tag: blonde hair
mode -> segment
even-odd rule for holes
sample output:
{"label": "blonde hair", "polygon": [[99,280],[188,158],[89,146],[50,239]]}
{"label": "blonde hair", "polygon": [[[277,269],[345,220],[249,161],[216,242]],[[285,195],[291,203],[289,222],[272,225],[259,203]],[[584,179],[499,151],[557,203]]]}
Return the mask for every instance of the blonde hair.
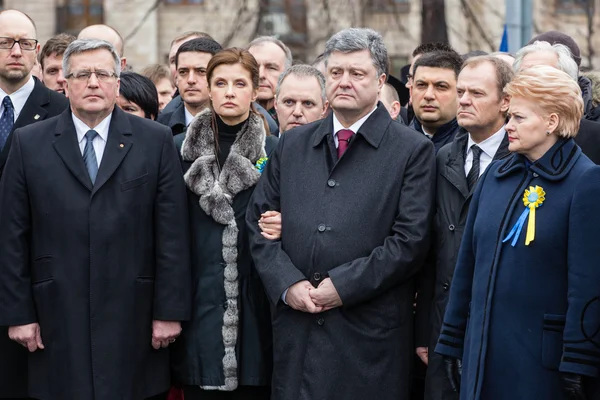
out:
{"label": "blonde hair", "polygon": [[533,66],[517,73],[513,79],[506,87],[504,91],[509,97],[520,97],[535,102],[542,111],[547,114],[556,113],[560,118],[555,132],[559,137],[570,138],[575,137],[579,130],[580,121],[583,115],[583,103],[581,90],[578,84],[565,72],[549,66]]}

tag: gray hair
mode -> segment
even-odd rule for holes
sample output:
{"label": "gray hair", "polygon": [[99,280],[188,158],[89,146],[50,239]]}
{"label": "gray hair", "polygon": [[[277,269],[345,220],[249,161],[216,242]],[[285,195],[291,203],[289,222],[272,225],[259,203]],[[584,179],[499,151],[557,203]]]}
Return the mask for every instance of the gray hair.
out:
{"label": "gray hair", "polygon": [[287,68],[280,76],[276,88],[276,97],[279,97],[281,86],[286,77],[290,75],[295,75],[301,77],[315,77],[319,84],[321,91],[321,98],[324,105],[326,101],[326,96],[325,79],[324,75],[316,68],[310,65],[302,64],[298,64]]}
{"label": "gray hair", "polygon": [[115,66],[115,73],[118,78],[121,72],[120,58],[118,53],[114,46],[107,41],[96,39],[77,39],[70,43],[64,53],[62,62],[64,74],[66,76],[71,73],[69,64],[71,56],[91,51],[103,49],[107,50],[111,53]]}
{"label": "gray hair", "polygon": [[263,45],[267,43],[272,43],[278,46],[285,54],[285,63],[284,67],[285,69],[289,68],[292,64],[292,54],[290,49],[280,40],[273,36],[259,36],[253,40],[249,43],[246,49],[249,50],[251,47]]}
{"label": "gray hair", "polygon": [[579,69],[572,56],[571,52],[568,47],[562,44],[551,44],[545,41],[537,41],[532,44],[522,48],[517,52],[513,66],[514,72],[519,72],[521,68],[523,60],[527,55],[537,52],[547,52],[556,54],[558,59],[557,65],[554,67],[568,74],[572,78],[577,81]]}
{"label": "gray hair", "polygon": [[324,58],[326,66],[329,57],[333,52],[338,51],[344,53],[348,53],[365,50],[369,51],[374,65],[379,76],[382,74],[388,75],[388,57],[387,50],[384,44],[382,36],[374,30],[366,28],[348,28],[337,33],[328,40],[325,46]]}

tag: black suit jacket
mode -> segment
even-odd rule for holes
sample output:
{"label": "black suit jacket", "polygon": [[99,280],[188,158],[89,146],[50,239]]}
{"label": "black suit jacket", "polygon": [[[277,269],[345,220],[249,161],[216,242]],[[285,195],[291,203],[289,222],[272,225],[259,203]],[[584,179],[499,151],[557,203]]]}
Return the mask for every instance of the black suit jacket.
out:
{"label": "black suit jacket", "polygon": [[[35,83],[34,88],[17,119],[4,147],[0,153],[0,178],[1,176],[11,147],[14,130],[49,118],[58,115],[68,107],[69,102],[64,95],[46,88],[38,79],[34,77]],[[12,398],[25,397],[27,390],[27,351],[22,347],[9,339],[6,327],[0,327],[0,398]]]}
{"label": "black suit jacket", "polygon": [[39,322],[45,349],[28,355],[29,396],[42,399],[144,399],[168,390],[170,382],[168,350],[154,350],[151,345],[152,320],[180,321],[188,318],[190,313],[189,254],[185,184],[170,130],[156,122],[134,116],[114,108],[106,145],[94,186],[89,178],[79,147],[70,109],[51,119],[15,131],[12,147],[0,185],[0,290],[0,326],[11,326]]}
{"label": "black suit jacket", "polygon": [[8,138],[4,147],[0,153],[0,176],[1,176],[11,147],[12,139],[12,132],[17,129],[52,117],[58,115],[66,109],[69,103],[67,98],[62,94],[46,88],[38,79],[34,77],[35,84],[34,89],[30,95],[17,119],[14,124],[12,131]]}

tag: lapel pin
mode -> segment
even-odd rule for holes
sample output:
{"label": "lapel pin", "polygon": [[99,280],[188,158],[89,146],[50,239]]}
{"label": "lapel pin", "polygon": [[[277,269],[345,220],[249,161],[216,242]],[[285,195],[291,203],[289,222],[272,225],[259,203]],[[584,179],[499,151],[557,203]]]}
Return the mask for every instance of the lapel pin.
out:
{"label": "lapel pin", "polygon": [[38,120],[40,117],[39,113],[38,115],[37,113],[34,117],[35,120]]}
{"label": "lapel pin", "polygon": [[124,148],[124,144],[122,142],[119,146],[120,148]]}

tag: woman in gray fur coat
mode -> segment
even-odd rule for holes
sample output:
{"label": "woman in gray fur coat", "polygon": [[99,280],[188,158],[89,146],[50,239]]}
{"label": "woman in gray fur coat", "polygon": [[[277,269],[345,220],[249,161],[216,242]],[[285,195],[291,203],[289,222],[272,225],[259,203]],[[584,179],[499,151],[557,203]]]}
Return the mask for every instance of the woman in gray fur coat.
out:
{"label": "woman in gray fur coat", "polygon": [[192,271],[193,309],[190,321],[183,324],[182,334],[173,346],[172,365],[174,382],[182,383],[186,400],[202,399],[206,400],[269,399],[272,364],[272,344],[269,305],[251,257],[245,220],[246,208],[254,188],[260,177],[267,155],[275,146],[277,138],[269,135],[264,119],[251,105],[258,93],[259,79],[259,68],[253,56],[245,50],[233,48],[218,52],[208,63],[206,75],[212,105],[198,114],[190,124],[184,138],[177,136],[188,194],[192,245]]}

